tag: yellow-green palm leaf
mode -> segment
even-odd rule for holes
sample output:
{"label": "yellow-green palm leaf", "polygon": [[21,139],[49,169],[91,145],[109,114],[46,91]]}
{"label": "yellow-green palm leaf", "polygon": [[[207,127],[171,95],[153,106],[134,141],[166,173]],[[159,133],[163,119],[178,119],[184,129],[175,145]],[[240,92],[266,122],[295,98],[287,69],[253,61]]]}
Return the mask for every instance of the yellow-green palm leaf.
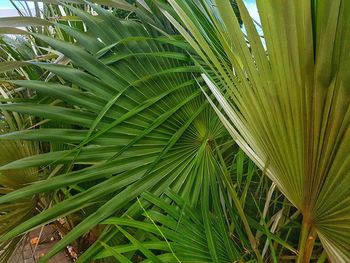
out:
{"label": "yellow-green palm leaf", "polygon": [[[294,205],[302,212],[304,219],[304,229],[301,236],[300,254],[304,252],[304,242],[308,236],[314,239],[316,235],[308,229],[315,229],[332,262],[350,262],[350,143],[349,139],[350,127],[350,73],[350,2],[341,0],[309,1],[300,0],[290,1],[264,0],[257,1],[264,37],[262,41],[242,1],[238,1],[247,36],[243,33],[228,1],[220,0],[184,1],[168,0],[175,13],[163,12],[182,34],[206,63],[203,67],[207,73],[202,75],[220,105],[212,103],[223,122],[237,142],[245,151],[267,174]],[[305,251],[304,260],[311,256]]]}

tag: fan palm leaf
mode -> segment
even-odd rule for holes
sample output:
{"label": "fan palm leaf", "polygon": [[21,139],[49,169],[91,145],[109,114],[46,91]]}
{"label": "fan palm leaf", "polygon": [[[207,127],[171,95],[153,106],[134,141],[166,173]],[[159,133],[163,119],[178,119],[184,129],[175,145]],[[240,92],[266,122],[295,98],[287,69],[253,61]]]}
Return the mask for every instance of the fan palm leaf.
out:
{"label": "fan palm leaf", "polygon": [[164,13],[192,46],[206,63],[204,71],[209,68],[203,76],[219,104],[211,103],[233,137],[247,154],[276,184],[285,195],[303,214],[303,228],[300,239],[300,253],[299,262],[309,260],[317,233],[332,262],[349,262],[350,258],[350,206],[349,146],[348,136],[350,124],[348,87],[350,83],[347,71],[350,62],[349,51],[350,5],[348,1],[289,1],[281,5],[277,0],[257,1],[264,34],[264,41],[262,41],[248,12],[242,1],[237,1],[246,31],[246,35],[241,30],[228,1],[205,0],[201,1],[186,1],[168,0],[174,11],[164,9]]}
{"label": "fan palm leaf", "polygon": [[[220,166],[214,165],[212,171],[206,168],[216,162],[213,154],[206,154],[216,145],[226,144],[235,146],[199,88],[192,74],[198,74],[199,68],[191,62],[189,56],[173,43],[185,48],[190,46],[177,41],[175,37],[164,37],[163,32],[174,32],[169,24],[161,22],[158,17],[142,11],[147,23],[142,24],[136,21],[121,21],[110,12],[94,5],[90,5],[98,15],[94,16],[67,4],[66,7],[84,22],[84,28],[67,26],[63,22],[53,25],[74,39],[75,43],[59,40],[43,34],[32,33],[33,37],[50,46],[50,50],[65,57],[69,63],[61,64],[29,61],[30,66],[39,68],[55,79],[7,80],[12,85],[28,89],[34,94],[28,102],[6,103],[0,105],[2,110],[36,117],[40,125],[1,135],[1,140],[23,140],[56,143],[66,146],[59,150],[54,148],[44,153],[20,159],[2,166],[1,170],[21,169],[35,167],[52,170],[60,164],[73,168],[67,171],[61,170],[58,176],[42,173],[43,180],[17,190],[0,197],[0,204],[15,203],[26,198],[54,194],[63,190],[65,198],[57,201],[48,209],[16,226],[0,237],[0,243],[9,240],[32,229],[79,211],[84,218],[41,260],[46,260],[81,236],[87,233],[102,221],[111,216],[141,216],[142,210],[135,200],[142,192],[149,191],[158,197],[170,187],[193,205],[198,204],[204,182],[207,186],[210,172],[219,181],[222,175]],[[206,219],[204,223],[207,235],[211,238],[209,249],[212,256],[217,258],[210,222]],[[107,242],[121,230],[107,227],[101,235],[103,241]],[[78,259],[87,261],[102,248],[98,243]],[[226,236],[225,244],[228,248],[230,258],[234,259],[232,245]],[[249,246],[249,240],[242,239],[243,246]],[[206,201],[214,193],[206,192]]]}
{"label": "fan palm leaf", "polygon": [[[46,205],[46,200],[40,200],[36,198],[24,198],[15,203],[5,204],[0,205],[1,214],[0,212],[0,233],[2,235],[9,231],[24,221],[27,220],[36,214]],[[38,180],[39,180],[39,173],[37,168],[33,167],[13,170],[4,170],[0,172],[0,195],[3,196],[19,189]],[[0,143],[0,165],[4,165],[13,161],[33,155],[37,153],[40,147],[35,143],[26,141],[4,141]],[[16,113],[7,112],[3,112],[0,119],[0,134],[2,134],[17,130],[21,130],[27,121]],[[11,256],[13,251],[18,249],[23,239],[23,235],[20,235],[12,239],[1,243],[0,248],[0,261],[7,262]],[[2,84],[0,88],[1,99],[6,100],[11,100],[10,92],[13,87]]]}
{"label": "fan palm leaf", "polygon": [[[235,251],[236,247],[231,243],[224,243],[229,238],[221,235],[229,232],[229,230],[223,231],[220,228],[222,218],[218,217],[223,211],[215,211],[219,214],[213,213],[207,214],[207,212],[195,209],[189,205],[187,201],[170,190],[165,192],[166,196],[171,202],[148,193],[142,193],[142,199],[152,203],[157,209],[144,210],[145,222],[124,218],[118,218],[112,217],[101,223],[114,225],[119,228],[128,227],[136,228],[149,235],[142,243],[143,248],[136,242],[129,237],[131,244],[122,244],[115,246],[100,253],[96,257],[96,259],[112,256],[114,253],[123,254],[131,251],[142,250],[146,257],[145,249],[150,252],[156,249],[165,251],[154,258],[149,257],[141,262],[230,262],[234,257],[237,261],[240,255],[245,254],[241,251]],[[210,225],[203,221],[205,217],[210,217]],[[209,203],[205,200],[205,207]],[[142,207],[140,200],[138,204]],[[206,213],[204,218],[202,212]]]}

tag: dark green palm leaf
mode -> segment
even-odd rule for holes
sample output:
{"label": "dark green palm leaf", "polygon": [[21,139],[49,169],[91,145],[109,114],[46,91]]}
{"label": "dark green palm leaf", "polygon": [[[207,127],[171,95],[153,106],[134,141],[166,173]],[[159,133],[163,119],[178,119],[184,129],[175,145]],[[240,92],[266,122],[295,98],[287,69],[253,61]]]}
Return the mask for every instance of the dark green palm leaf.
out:
{"label": "dark green palm leaf", "polygon": [[[2,169],[33,167],[54,169],[58,164],[70,164],[74,167],[81,165],[88,167],[53,177],[44,176],[44,180],[10,193],[0,198],[0,203],[8,203],[64,189],[71,193],[65,199],[14,228],[0,237],[2,242],[37,227],[80,210],[91,211],[90,207],[95,207],[95,211],[86,214],[85,219],[68,233],[43,260],[47,259],[81,236],[85,234],[107,217],[125,212],[132,216],[139,215],[143,211],[135,204],[131,206],[136,197],[146,190],[160,196],[169,186],[188,199],[192,205],[196,204],[201,193],[202,183],[208,172],[201,164],[207,160],[205,149],[210,149],[215,141],[220,144],[226,134],[219,120],[210,108],[191,75],[199,70],[186,59],[187,55],[177,47],[157,40],[162,35],[152,28],[134,21],[121,21],[107,11],[93,6],[100,15],[92,16],[68,5],[67,7],[83,20],[88,29],[85,33],[79,28],[71,28],[58,24],[57,26],[77,40],[77,45],[35,33],[34,37],[45,42],[71,60],[70,65],[62,65],[35,63],[34,67],[39,67],[49,71],[59,78],[65,80],[59,84],[36,80],[14,81],[9,82],[36,92],[31,103],[14,103],[0,105],[3,110],[36,116],[40,120],[47,120],[49,125],[3,135],[3,139],[22,139],[43,142],[47,141],[66,145],[66,149],[33,156],[7,164]],[[100,49],[106,46],[110,47],[101,54]],[[78,193],[72,194],[78,188],[86,189]],[[209,221],[205,226],[210,231]],[[230,240],[225,242],[229,247]],[[136,40],[122,41],[134,38]]]}

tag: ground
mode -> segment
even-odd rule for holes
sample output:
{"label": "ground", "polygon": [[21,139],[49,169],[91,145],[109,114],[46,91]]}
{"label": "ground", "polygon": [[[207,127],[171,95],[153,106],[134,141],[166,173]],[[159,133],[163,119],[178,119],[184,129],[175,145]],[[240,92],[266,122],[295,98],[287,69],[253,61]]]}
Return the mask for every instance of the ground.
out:
{"label": "ground", "polygon": [[[17,253],[14,254],[8,263],[33,263],[38,262],[38,259],[47,253],[60,238],[58,233],[56,229],[51,226],[46,226],[42,229],[37,229],[29,233],[26,238],[23,242],[22,246],[18,249]],[[72,262],[66,251],[65,251],[58,254],[49,261],[49,263],[68,263]]]}

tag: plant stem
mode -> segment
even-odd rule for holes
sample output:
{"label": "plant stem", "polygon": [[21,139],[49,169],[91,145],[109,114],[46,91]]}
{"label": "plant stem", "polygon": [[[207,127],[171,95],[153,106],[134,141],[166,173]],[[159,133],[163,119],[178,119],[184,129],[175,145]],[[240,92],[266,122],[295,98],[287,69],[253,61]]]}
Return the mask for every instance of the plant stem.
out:
{"label": "plant stem", "polygon": [[315,242],[315,241],[317,237],[317,233],[314,227],[311,226],[310,232],[308,236],[308,238],[306,242],[306,245],[304,253],[304,262],[310,262],[311,257],[312,255],[313,249]]}
{"label": "plant stem", "polygon": [[305,220],[305,218],[303,218],[302,226],[301,231],[301,232],[299,240],[299,246],[298,250],[299,252],[298,257],[296,263],[303,263],[305,247],[306,247],[307,240],[310,230],[310,226]]}
{"label": "plant stem", "polygon": [[306,222],[305,217],[303,219],[301,233],[299,241],[299,254],[296,263],[309,263],[310,261],[314,245],[317,235],[316,230],[312,227],[310,223]]}

